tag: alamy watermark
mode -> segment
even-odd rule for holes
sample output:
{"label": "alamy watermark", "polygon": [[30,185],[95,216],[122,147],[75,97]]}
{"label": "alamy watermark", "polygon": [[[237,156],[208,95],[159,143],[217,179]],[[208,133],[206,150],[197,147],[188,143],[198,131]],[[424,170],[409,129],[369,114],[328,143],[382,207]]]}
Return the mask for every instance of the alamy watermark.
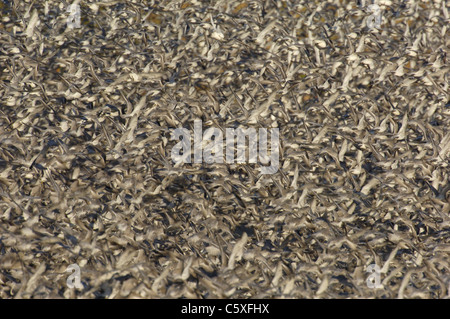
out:
{"label": "alamy watermark", "polygon": [[372,273],[367,277],[366,281],[367,287],[375,289],[379,288],[383,288],[383,286],[381,283],[381,270],[379,266],[375,264],[370,264],[367,268],[366,272]]}
{"label": "alamy watermark", "polygon": [[[277,172],[279,167],[279,128],[271,128],[270,157],[268,153],[267,140],[268,136],[266,128],[258,128],[259,138],[255,128],[249,128],[245,129],[241,128],[226,128],[226,154],[225,158],[226,162],[231,164],[235,162],[235,137],[237,137],[237,149],[236,163],[246,163],[246,154],[248,150],[248,163],[257,163],[258,159],[261,164],[270,166],[261,166],[261,174],[273,174]],[[171,149],[171,157],[174,163],[191,163],[193,154],[193,163],[204,163],[224,163],[223,146],[223,131],[217,128],[209,128],[203,133],[201,120],[194,120],[194,148],[192,153],[190,130],[183,128],[178,128],[172,131],[171,139],[180,141]],[[248,139],[248,149],[246,146],[246,136]]]}
{"label": "alamy watermark", "polygon": [[70,29],[76,28],[80,28],[81,26],[81,18],[80,7],[78,3],[74,3],[70,5],[67,8],[66,12],[70,14],[67,19],[67,27]]}
{"label": "alamy watermark", "polygon": [[[367,8],[368,11],[372,13],[367,19],[366,24],[369,29],[380,28],[382,20],[382,15],[380,6],[378,4],[378,0],[360,0],[360,6],[363,8]],[[370,4],[368,3],[371,2]]]}
{"label": "alamy watermark", "polygon": [[66,270],[66,272],[70,272],[73,270],[75,271],[67,278],[66,282],[68,287],[71,288],[75,288],[79,289],[83,288],[83,285],[81,283],[81,271],[79,266],[77,265],[79,264],[71,264]]}

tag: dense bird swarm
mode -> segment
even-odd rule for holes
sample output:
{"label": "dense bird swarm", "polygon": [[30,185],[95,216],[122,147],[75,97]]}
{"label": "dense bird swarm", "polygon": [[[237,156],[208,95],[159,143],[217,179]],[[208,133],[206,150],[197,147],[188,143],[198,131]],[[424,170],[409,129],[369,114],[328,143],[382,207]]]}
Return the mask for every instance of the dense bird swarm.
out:
{"label": "dense bird swarm", "polygon": [[[447,1],[379,1],[383,20],[379,29],[366,27],[371,13],[366,5],[344,0],[316,1],[181,1],[80,1],[81,28],[67,28],[67,1],[0,0],[0,97],[0,298],[448,298],[450,281],[450,205],[449,10]],[[195,119],[202,119],[204,128],[280,128],[280,168],[275,175],[260,175],[260,164],[173,164],[171,131],[181,127],[192,130]],[[80,265],[82,289],[67,287],[68,265]],[[373,264],[380,266],[381,289],[367,287],[368,267]]]}

